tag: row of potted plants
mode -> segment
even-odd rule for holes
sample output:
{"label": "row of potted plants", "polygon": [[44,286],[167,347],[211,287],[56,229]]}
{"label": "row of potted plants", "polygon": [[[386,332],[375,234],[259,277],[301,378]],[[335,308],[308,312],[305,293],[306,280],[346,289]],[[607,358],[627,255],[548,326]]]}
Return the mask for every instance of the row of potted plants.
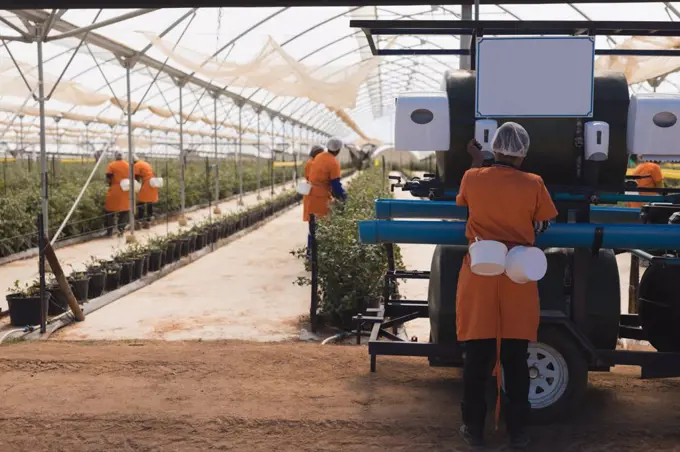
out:
{"label": "row of potted plants", "polygon": [[[72,271],[68,278],[69,284],[74,295],[80,304],[136,281],[151,272],[156,272],[190,254],[204,248],[253,225],[300,201],[299,196],[294,193],[285,193],[273,199],[238,213],[218,216],[195,225],[191,228],[166,235],[153,237],[144,244],[132,244],[119,251],[107,260],[93,258],[87,263],[85,271]],[[22,287],[18,281],[9,289],[10,294],[6,296],[8,302],[11,323],[15,326],[25,326],[40,324],[40,288],[39,279],[30,284],[26,284]],[[49,309],[48,314],[52,316],[62,314],[68,310],[67,298],[54,278],[50,277],[46,286],[49,299]]]}

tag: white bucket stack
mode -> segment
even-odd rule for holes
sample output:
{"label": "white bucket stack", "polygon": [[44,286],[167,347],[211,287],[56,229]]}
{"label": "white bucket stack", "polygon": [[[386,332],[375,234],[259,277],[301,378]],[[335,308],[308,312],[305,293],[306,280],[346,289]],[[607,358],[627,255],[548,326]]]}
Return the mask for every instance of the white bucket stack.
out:
{"label": "white bucket stack", "polygon": [[470,245],[469,249],[470,259],[470,267],[472,272],[477,275],[484,276],[496,276],[502,274],[505,270],[505,261],[508,251],[507,246],[500,242],[489,240],[478,240]]}
{"label": "white bucket stack", "polygon": [[128,192],[130,188],[130,180],[128,179],[123,179],[120,183],[121,188],[124,192]]}
{"label": "white bucket stack", "polygon": [[307,196],[311,192],[312,186],[308,181],[304,180],[299,182],[296,188],[297,193]]}
{"label": "white bucket stack", "polygon": [[154,188],[159,188],[163,187],[164,182],[162,177],[153,177],[155,178],[151,178],[149,182],[150,186]]}
{"label": "white bucket stack", "polygon": [[521,284],[533,281],[538,281],[544,277],[547,271],[547,260],[545,254],[541,249],[535,247],[517,246],[509,251],[506,257],[505,268],[505,273],[513,282]]}
{"label": "white bucket stack", "polygon": [[509,251],[502,242],[487,240],[478,240],[470,245],[469,249],[470,259],[470,266],[472,273],[481,276],[496,276],[505,273],[509,279],[516,283],[521,284],[538,281],[544,277],[547,271],[547,260],[542,250],[536,247],[516,246]]}

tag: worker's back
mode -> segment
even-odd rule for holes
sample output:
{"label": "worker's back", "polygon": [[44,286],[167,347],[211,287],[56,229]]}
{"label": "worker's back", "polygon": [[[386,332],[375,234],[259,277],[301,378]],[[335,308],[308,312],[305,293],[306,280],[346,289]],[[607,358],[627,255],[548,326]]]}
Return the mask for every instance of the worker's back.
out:
{"label": "worker's back", "polygon": [[663,179],[661,169],[658,164],[651,162],[644,162],[639,164],[638,164],[631,174],[634,176],[642,176],[642,178],[636,180],[638,188],[655,188],[656,184]]}
{"label": "worker's back", "polygon": [[330,180],[339,179],[341,175],[341,170],[339,162],[333,155],[328,152],[323,152],[315,157],[311,166],[308,179],[313,186],[310,195],[316,197],[329,197],[331,193]]}
{"label": "worker's back", "polygon": [[465,173],[457,200],[458,205],[465,205],[469,207],[469,215],[466,231],[467,238],[472,242],[477,238],[484,240],[494,240],[513,245],[532,245],[535,240],[533,221],[547,221],[555,216],[554,206],[541,178],[534,174],[523,172],[508,166],[493,166],[488,168],[471,169]]}

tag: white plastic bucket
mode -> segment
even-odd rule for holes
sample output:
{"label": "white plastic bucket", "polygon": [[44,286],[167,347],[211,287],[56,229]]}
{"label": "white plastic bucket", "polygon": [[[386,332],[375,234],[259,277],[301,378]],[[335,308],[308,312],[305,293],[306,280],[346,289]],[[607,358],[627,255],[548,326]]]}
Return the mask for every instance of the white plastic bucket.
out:
{"label": "white plastic bucket", "polygon": [[513,282],[521,284],[534,281],[538,281],[544,277],[547,271],[547,260],[545,254],[541,249],[535,247],[517,246],[509,251],[506,257],[505,270],[506,274]]}
{"label": "white plastic bucket", "polygon": [[155,178],[151,178],[149,182],[150,186],[154,188],[159,188],[163,187],[163,184],[164,182],[162,177],[153,177]]}
{"label": "white plastic bucket", "polygon": [[502,274],[505,270],[506,257],[508,250],[506,246],[501,242],[488,240],[482,240],[472,243],[469,248],[470,262],[470,266],[472,273],[482,276],[494,276]]}
{"label": "white plastic bucket", "polygon": [[128,192],[130,188],[130,180],[128,179],[123,179],[120,183],[121,188],[124,192]]}
{"label": "white plastic bucket", "polygon": [[307,195],[311,192],[312,186],[308,181],[304,180],[299,182],[296,188],[297,193],[298,193],[302,195]]}
{"label": "white plastic bucket", "polygon": [[135,193],[139,193],[141,190],[142,186],[136,179],[134,182],[134,187]]}

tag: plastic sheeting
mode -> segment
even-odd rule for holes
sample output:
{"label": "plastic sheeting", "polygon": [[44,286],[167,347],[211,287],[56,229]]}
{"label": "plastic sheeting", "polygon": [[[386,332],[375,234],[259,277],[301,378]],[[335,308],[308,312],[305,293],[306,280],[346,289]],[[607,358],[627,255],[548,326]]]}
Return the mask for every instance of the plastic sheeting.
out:
{"label": "plastic sheeting", "polygon": [[[610,71],[623,72],[629,84],[637,84],[673,73],[680,69],[680,57],[638,56],[600,56],[595,63],[595,71]],[[680,38],[674,37],[640,37],[628,38],[615,48],[620,49],[647,49],[651,50],[668,49],[680,49]]]}
{"label": "plastic sheeting", "polygon": [[194,50],[175,45],[150,32],[141,32],[154,46],[172,61],[194,72],[226,86],[246,88],[261,88],[279,96],[290,97],[303,97],[336,109],[355,108],[358,89],[380,63],[379,57],[374,57],[352,66],[341,68],[326,66],[322,67],[306,66],[295,59],[279,46],[271,37],[253,59],[243,64],[221,61],[208,55],[198,53]]}

